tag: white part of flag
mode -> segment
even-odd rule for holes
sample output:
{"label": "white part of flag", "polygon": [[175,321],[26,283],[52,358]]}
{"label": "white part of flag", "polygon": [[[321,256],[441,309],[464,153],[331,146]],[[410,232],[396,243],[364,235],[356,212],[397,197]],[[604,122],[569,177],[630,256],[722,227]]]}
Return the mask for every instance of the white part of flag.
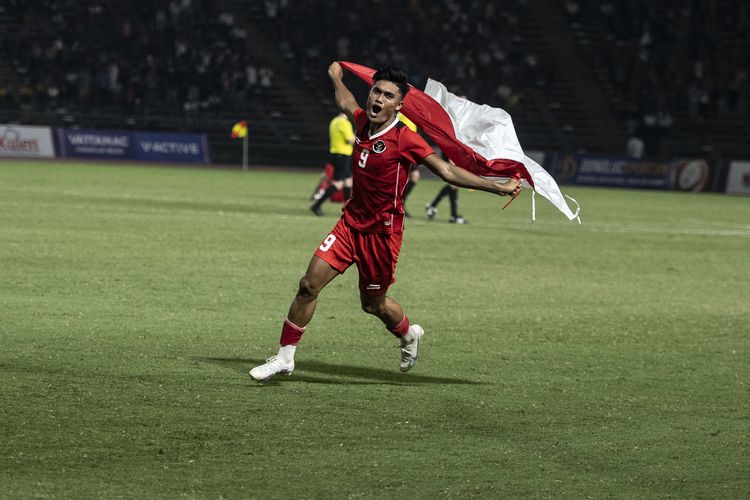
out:
{"label": "white part of flag", "polygon": [[[455,95],[448,91],[442,83],[429,78],[424,92],[437,101],[449,116],[453,124],[455,134],[457,139],[487,160],[508,159],[520,162],[525,166],[534,183],[535,191],[547,199],[570,220],[578,218],[580,207],[574,213],[567,204],[557,184],[550,174],[536,162],[524,154],[516,134],[511,117],[505,110],[475,103]],[[526,181],[523,186],[531,188]],[[576,203],[571,197],[565,196]]]}

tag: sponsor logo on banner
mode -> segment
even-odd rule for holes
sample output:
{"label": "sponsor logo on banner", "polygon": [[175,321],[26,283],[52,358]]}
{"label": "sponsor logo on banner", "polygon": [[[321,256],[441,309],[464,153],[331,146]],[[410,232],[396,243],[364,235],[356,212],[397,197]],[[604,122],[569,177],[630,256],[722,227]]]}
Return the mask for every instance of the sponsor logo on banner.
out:
{"label": "sponsor logo on banner", "polygon": [[726,192],[732,194],[741,194],[750,195],[750,161],[731,161],[729,165],[729,169],[726,186]]}
{"label": "sponsor logo on banner", "polygon": [[556,159],[553,171],[558,180],[562,183],[597,186],[626,187],[649,189],[670,189],[671,164],[664,162],[653,162],[613,157],[606,157],[582,155],[564,155]]}
{"label": "sponsor logo on banner", "polygon": [[137,132],[109,130],[58,129],[58,138],[60,145],[60,152],[63,157],[110,159],[124,159],[148,161],[159,161],[201,163],[208,163],[209,159],[206,138],[204,134]]}
{"label": "sponsor logo on banner", "polygon": [[100,158],[135,159],[135,153],[131,143],[131,133],[122,131],[110,130],[64,129],[58,129],[58,136],[60,153],[62,157],[83,158]]}
{"label": "sponsor logo on banner", "polygon": [[137,159],[147,161],[164,161],[204,163],[209,163],[208,149],[205,135],[199,134],[165,133],[151,133],[137,132],[133,134],[136,144],[136,153]]}
{"label": "sponsor logo on banner", "polygon": [[687,159],[674,162],[673,175],[674,173],[673,185],[676,190],[681,191],[699,192],[705,190],[710,176],[710,169],[708,164],[705,160],[699,159]]}
{"label": "sponsor logo on banner", "polygon": [[42,127],[11,125],[0,125],[0,157],[52,158],[55,156],[51,129],[48,127]]}
{"label": "sponsor logo on banner", "polygon": [[557,180],[561,183],[595,186],[624,187],[644,189],[673,189],[685,191],[701,191],[707,188],[711,173],[708,163],[702,159],[687,159],[668,161],[635,160],[630,158],[583,155],[562,155],[555,158],[551,171]]}

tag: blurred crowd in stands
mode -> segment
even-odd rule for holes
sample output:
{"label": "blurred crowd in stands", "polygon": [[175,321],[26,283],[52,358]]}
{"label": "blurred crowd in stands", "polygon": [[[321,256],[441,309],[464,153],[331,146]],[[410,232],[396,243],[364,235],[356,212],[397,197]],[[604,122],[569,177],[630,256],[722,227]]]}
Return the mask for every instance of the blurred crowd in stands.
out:
{"label": "blurred crowd in stands", "polygon": [[[20,85],[0,90],[6,99],[63,106],[145,105],[187,110],[243,107],[251,94],[273,85],[274,71],[268,66],[259,65],[234,14],[223,12],[206,0],[159,0],[128,2],[78,2],[74,0],[6,0],[3,14],[17,26],[16,33],[5,29],[0,36],[0,54],[19,71]],[[301,68],[301,73],[327,91],[325,70],[332,59],[353,59],[375,66],[394,64],[409,68],[416,83],[424,84],[428,73],[484,101],[512,108],[533,76],[542,74],[537,55],[523,51],[519,18],[515,12],[526,0],[514,0],[511,7],[476,3],[468,9],[456,0],[411,0],[407,2],[353,1],[344,8],[335,2],[266,0],[262,4],[268,23],[261,26]],[[442,76],[429,71],[435,68],[445,68]],[[372,19],[372,30],[362,19]]]}
{"label": "blurred crowd in stands", "polygon": [[658,153],[658,140],[671,131],[676,115],[699,126],[706,118],[747,115],[750,110],[750,8],[750,2],[723,0],[667,0],[656,2],[644,0],[562,0],[569,23],[577,29],[589,30],[592,36],[588,40],[592,45],[594,66],[604,69],[614,89],[613,99],[627,128],[632,135],[643,139],[647,151],[654,155]]}
{"label": "blurred crowd in stands", "polygon": [[252,51],[246,50],[245,32],[237,26],[233,14],[214,12],[209,6],[211,2],[195,0],[162,0],[123,2],[79,2],[72,0],[8,0],[3,3],[3,15],[8,28],[0,32],[0,53],[4,61],[13,64],[18,74],[17,85],[0,88],[0,98],[26,104],[59,107],[136,107],[189,111],[217,109],[244,105],[252,93],[259,92],[273,84],[274,73],[270,67],[257,65]]}
{"label": "blurred crowd in stands", "polygon": [[411,83],[423,88],[428,76],[436,79],[478,101],[507,108],[515,107],[523,94],[523,89],[531,85],[543,86],[545,72],[537,54],[530,52],[523,42],[524,27],[521,20],[527,7],[527,0],[513,0],[505,2],[462,2],[457,0],[359,1],[349,2],[344,9],[340,3],[307,1],[295,2],[267,0],[267,4],[275,6],[269,12],[269,17],[284,20],[279,25],[284,51],[297,60],[304,78],[327,91],[329,86],[320,70],[328,65],[332,59],[355,61],[376,68],[391,64],[402,67],[409,71]]}

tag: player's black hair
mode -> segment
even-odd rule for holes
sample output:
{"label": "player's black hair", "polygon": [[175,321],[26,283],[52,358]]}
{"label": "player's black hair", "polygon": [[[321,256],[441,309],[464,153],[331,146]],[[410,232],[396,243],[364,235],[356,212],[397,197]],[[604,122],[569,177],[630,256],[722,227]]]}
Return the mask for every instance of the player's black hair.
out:
{"label": "player's black hair", "polygon": [[408,79],[407,73],[396,67],[389,66],[378,70],[373,76],[373,81],[388,81],[394,83],[400,90],[402,99],[404,99],[409,90]]}

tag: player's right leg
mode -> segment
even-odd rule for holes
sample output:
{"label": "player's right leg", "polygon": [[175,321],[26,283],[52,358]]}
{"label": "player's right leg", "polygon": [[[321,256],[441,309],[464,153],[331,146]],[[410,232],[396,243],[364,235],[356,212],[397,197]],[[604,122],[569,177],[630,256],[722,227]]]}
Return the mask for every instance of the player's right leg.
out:
{"label": "player's right leg", "polygon": [[445,196],[448,196],[451,191],[451,185],[446,183],[438,193],[431,203],[428,204],[425,209],[426,210],[426,214],[429,219],[434,219],[437,212],[437,206]]}
{"label": "player's right leg", "polygon": [[310,209],[315,215],[320,216],[324,215],[324,214],[321,208],[322,204],[330,198],[333,194],[339,190],[344,186],[344,182],[340,180],[332,180],[330,184],[320,197],[311,205]]}
{"label": "player's right leg", "polygon": [[459,224],[466,224],[468,221],[462,216],[458,214],[458,188],[449,185],[451,189],[448,195],[450,202],[451,215],[449,221],[449,222]]}
{"label": "player's right leg", "polygon": [[321,290],[337,276],[341,273],[327,262],[315,254],[311,260],[307,270],[305,274],[299,282],[298,290],[290,307],[288,315],[288,319],[295,324],[303,328],[309,323],[313,316],[319,294]]}
{"label": "player's right leg", "polygon": [[330,161],[334,168],[332,178],[332,183],[319,199],[309,208],[315,215],[319,216],[323,215],[321,208],[322,204],[337,191],[343,188],[347,188],[344,194],[347,199],[350,193],[352,172],[351,157],[346,155],[332,154]]}
{"label": "player's right leg", "polygon": [[327,175],[327,167],[320,173],[319,181],[311,195],[309,200],[316,200],[320,198],[323,194],[329,183],[329,179]]}
{"label": "player's right leg", "polygon": [[337,276],[345,271],[353,262],[351,231],[341,218],[331,232],[325,237],[312,258],[305,274],[299,283],[299,287],[283,325],[280,340],[280,347],[277,355],[268,359],[266,363],[250,370],[250,376],[257,380],[266,380],[278,373],[290,374],[294,368],[294,357],[297,345],[307,325],[313,317],[319,293],[325,286]]}
{"label": "player's right leg", "polygon": [[344,179],[343,190],[344,198],[344,202],[345,202],[351,197],[351,193],[353,182],[353,178],[351,177],[347,177],[349,178]]}
{"label": "player's right leg", "polygon": [[270,358],[263,364],[255,367],[249,373],[252,378],[260,381],[267,380],[279,373],[289,375],[294,369],[294,355],[298,344],[307,325],[313,316],[320,291],[340,273],[324,260],[314,254],[305,274],[299,283],[299,287],[282,327],[280,339],[280,347],[277,355]]}

